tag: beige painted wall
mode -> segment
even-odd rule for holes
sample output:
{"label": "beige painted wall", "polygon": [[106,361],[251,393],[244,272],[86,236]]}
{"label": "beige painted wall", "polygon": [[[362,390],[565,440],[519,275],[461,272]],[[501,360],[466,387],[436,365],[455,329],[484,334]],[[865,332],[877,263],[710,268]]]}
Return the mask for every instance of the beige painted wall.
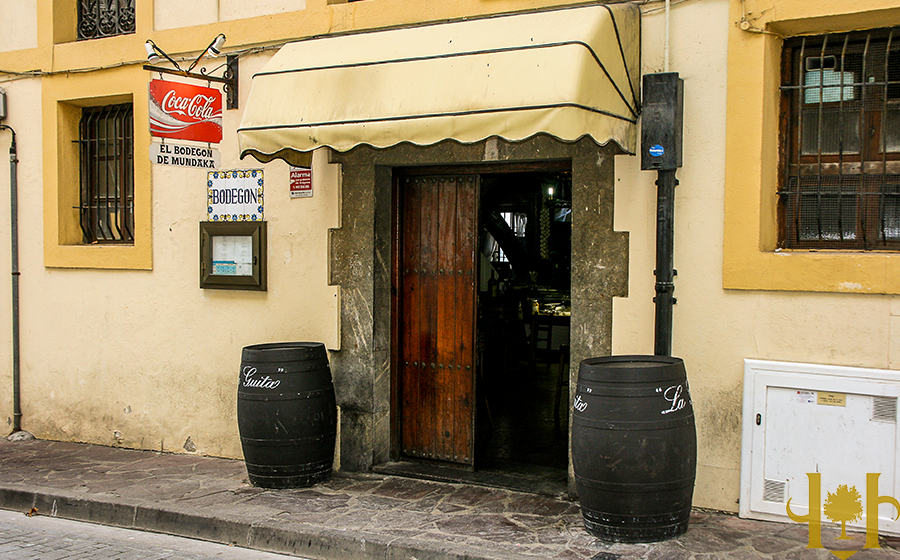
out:
{"label": "beige painted wall", "polygon": [[[20,228],[23,427],[41,438],[92,442],[180,452],[189,436],[200,454],[240,457],[236,423],[236,393],[241,348],[247,344],[285,340],[321,341],[331,348],[338,347],[338,289],[327,282],[328,229],[339,226],[339,185],[337,166],[327,164],[325,153],[317,153],[313,165],[313,198],[289,199],[287,165],[279,161],[268,165],[238,160],[236,131],[241,111],[225,111],[222,169],[264,168],[269,268],[267,293],[199,289],[199,222],[206,219],[206,170],[152,167],[153,271],[126,271],[48,268],[43,267],[41,129],[40,86],[35,80],[7,83],[12,108],[10,122],[19,132]],[[244,106],[251,74],[269,57],[262,55],[242,57]],[[11,374],[4,367],[1,392],[4,411],[11,410]],[[0,322],[1,353],[9,359],[8,320]],[[7,283],[2,284],[0,315],[10,316]],[[0,219],[0,235],[8,240],[8,219]],[[8,173],[0,174],[0,189],[7,193]],[[148,158],[146,146],[136,149],[136,158]],[[8,246],[2,246],[0,256],[8,263]],[[8,217],[8,201],[0,209]],[[9,146],[0,132],[3,149]]]}
{"label": "beige painted wall", "polygon": [[158,30],[179,28],[189,25],[199,25],[231,20],[276,14],[306,9],[306,0],[194,0],[188,4],[181,0],[154,0],[154,28]]}
{"label": "beige painted wall", "polygon": [[[723,289],[726,191],[742,192],[743,184],[726,182],[727,161],[744,160],[759,163],[759,146],[739,146],[730,152],[726,132],[726,92],[733,73],[744,69],[729,59],[729,41],[740,17],[739,2],[722,0],[676,4],[671,11],[670,70],[678,72],[685,81],[684,167],[677,172],[675,220],[675,294],[673,354],[685,359],[696,416],[699,452],[694,505],[736,512],[739,505],[743,360],[747,358],[882,368],[900,368],[900,305],[897,296],[785,291],[751,291]],[[614,300],[613,353],[653,353],[656,173],[641,171],[639,158],[619,156],[617,160],[616,229],[630,231],[631,256],[629,297]],[[661,12],[643,17],[643,72],[662,71],[664,18]],[[746,130],[758,129],[762,115],[750,105],[727,110],[734,138],[746,138]],[[728,101],[747,103],[741,88]],[[744,201],[737,211],[752,209],[752,201]],[[781,2],[782,14],[790,2]],[[747,183],[759,180],[759,171]]]}
{"label": "beige painted wall", "polygon": [[[41,148],[40,85],[39,80],[29,79],[0,84],[7,91],[9,115],[2,123],[15,129],[18,158],[18,204],[20,251],[41,255],[41,225],[36,217],[41,215],[41,181],[42,167],[40,155]],[[3,408],[0,414],[0,421],[8,426],[12,425],[12,376],[11,357],[12,337],[11,328],[10,231],[10,195],[9,151],[12,134],[8,131],[0,131],[0,194],[0,257],[0,277],[0,358],[0,404]],[[44,273],[39,259],[36,263],[19,256],[21,279]],[[22,300],[40,298],[40,291],[20,280]]]}
{"label": "beige painted wall", "polygon": [[[277,162],[266,166],[266,213],[269,224],[269,292],[261,293],[205,291],[197,288],[198,222],[205,219],[205,171],[152,167],[152,270],[127,271],[43,268],[41,163],[19,179],[32,186],[21,215],[29,216],[23,258],[23,394],[25,426],[39,437],[179,451],[189,436],[202,454],[240,456],[235,423],[236,375],[242,345],[269,340],[337,340],[337,290],[326,285],[327,229],[337,225],[337,173],[318,153],[314,170],[316,197],[290,201],[287,192],[287,165]],[[745,340],[744,319],[690,321],[684,318],[708,315],[710,294],[728,304],[715,309],[721,318],[745,312],[750,303],[733,302],[721,289],[722,191],[727,9],[726,0],[680,3],[673,11],[672,67],[686,79],[688,117],[685,164],[678,193],[676,262],[682,274],[678,277],[675,348],[687,361],[697,406],[701,448],[697,504],[735,510],[733,500],[718,498],[737,494],[739,454],[740,358],[752,352],[721,343]],[[655,174],[639,171],[638,157],[618,157],[617,229],[631,231],[631,297],[615,301],[614,346],[616,353],[652,351],[653,240],[655,221]],[[441,10],[412,6],[405,12],[391,12],[397,2],[381,1],[335,5],[331,25],[340,30],[357,25],[382,26],[400,20],[459,17],[470,10],[533,8],[554,2],[458,2]],[[203,47],[220,25],[169,31],[154,40],[173,55]],[[658,11],[644,17],[644,71],[659,71],[662,65],[663,17]],[[236,132],[241,110],[226,112],[222,168],[263,167],[236,159]],[[140,58],[144,35],[125,38],[100,61],[107,64]],[[57,49],[57,67],[77,66],[91,44],[84,42]],[[248,94],[250,77],[269,55],[241,57],[242,108]],[[259,29],[230,23],[221,28],[230,37],[226,47],[237,48]],[[23,132],[36,147],[20,158],[40,159],[40,127],[24,121]],[[323,30],[324,1],[316,0],[317,17],[296,33]],[[28,97],[30,112],[41,115],[40,90]],[[137,148],[138,157],[146,157],[146,137]],[[135,103],[145,102],[145,91],[135,89]],[[725,322],[731,337],[717,339]],[[286,14],[286,23],[303,21],[294,14]],[[154,19],[160,26],[160,2]]]}
{"label": "beige painted wall", "polygon": [[[674,318],[673,354],[685,359],[695,410],[698,435],[698,472],[694,499],[696,505],[726,510],[737,510],[740,450],[741,365],[746,349],[734,346],[750,334],[742,312],[721,288],[721,261],[727,47],[728,0],[678,3],[670,11],[670,71],[677,72],[684,81],[684,166],[676,173],[680,183],[676,189],[675,236],[676,299]],[[656,207],[656,172],[640,171],[640,157],[617,156],[616,229],[630,231],[629,297],[614,299],[613,354],[653,354],[654,345],[654,290]],[[642,73],[664,71],[665,12],[646,10],[642,22]]]}
{"label": "beige painted wall", "polygon": [[[152,270],[45,269],[44,202],[48,168],[40,116],[55,111],[37,79],[0,82],[9,91],[10,123],[18,131],[22,286],[22,386],[24,427],[40,437],[180,451],[189,436],[202,454],[240,457],[235,418],[237,372],[242,345],[270,340],[321,340],[334,347],[338,339],[338,290],[327,285],[328,228],[338,227],[338,171],[318,152],[314,165],[314,198],[290,200],[287,189],[287,166],[279,161],[265,166],[237,159],[236,133],[241,111],[226,111],[222,168],[265,168],[266,215],[269,222],[269,292],[262,293],[201,290],[198,286],[198,224],[205,216],[205,171],[153,167],[141,178],[151,186]],[[900,296],[723,289],[729,221],[725,219],[729,195],[751,191],[750,204],[738,197],[734,207],[752,214],[748,227],[759,229],[760,158],[762,142],[734,145],[733,139],[758,134],[764,101],[757,99],[731,119],[726,100],[744,101],[745,81],[761,86],[760,70],[729,72],[735,45],[755,55],[777,40],[769,36],[734,37],[741,1],[707,0],[676,3],[671,12],[671,68],[685,79],[685,159],[676,196],[675,265],[677,269],[674,352],[686,360],[697,418],[699,455],[695,505],[736,511],[739,484],[742,359],[753,358],[900,369]],[[51,46],[52,32],[40,26],[41,49],[21,38],[23,53],[0,53],[0,68],[56,70],[123,63],[137,73],[148,35],[173,55],[195,55],[219,30],[229,36],[225,51],[321,33],[559,4],[561,0],[461,0],[441,4],[378,0],[340,4],[310,0],[306,11],[244,20],[223,21],[261,3],[198,0],[190,30],[177,29],[176,1],[156,0],[155,11],[139,7],[138,34],[104,42],[108,49],[100,52],[88,41]],[[615,353],[652,353],[656,173],[639,171],[639,157],[617,157],[616,230],[630,232],[630,297],[614,300],[613,349]],[[657,4],[647,4],[643,21],[643,72],[662,71],[664,17]],[[795,15],[772,25],[779,30],[798,29],[796,10],[807,0],[749,2],[751,11]],[[0,356],[9,363],[9,284],[0,281]],[[272,52],[241,57],[241,108],[245,103],[252,74]],[[826,14],[846,9],[844,2],[816,2],[818,26],[828,25]],[[0,407],[11,412],[9,367],[0,371]],[[0,239],[8,239],[8,196],[0,196]],[[751,170],[744,183],[728,177],[733,164]],[[146,127],[141,129],[137,157],[147,158]],[[136,103],[147,103],[144,84],[132,91]],[[0,164],[0,194],[8,189],[8,174]],[[0,263],[9,263],[9,247],[0,243]],[[887,1],[865,0],[865,10],[876,10]],[[8,133],[0,133],[0,155],[8,150]],[[40,4],[45,20],[57,13]],[[73,73],[67,80],[95,79]]]}
{"label": "beige painted wall", "polygon": [[[236,384],[242,346],[276,340],[321,340],[334,349],[339,342],[338,289],[328,285],[328,229],[338,227],[339,181],[336,166],[327,165],[325,153],[317,153],[313,168],[315,196],[311,199],[289,199],[287,165],[279,161],[265,166],[237,159],[236,131],[242,110],[225,112],[222,168],[263,167],[266,174],[266,216],[269,223],[269,287],[266,293],[203,290],[198,287],[198,223],[206,218],[205,171],[152,167],[146,158],[150,140],[146,126],[147,83],[152,76],[140,68],[144,58],[143,42],[150,37],[174,57],[193,58],[218,31],[228,34],[227,52],[335,31],[457,18],[473,14],[536,8],[565,3],[561,0],[470,0],[434,5],[385,0],[348,3],[309,0],[307,10],[267,16],[254,12],[262,3],[220,1],[218,20],[238,16],[239,5],[254,17],[158,31],[152,24],[170,25],[177,20],[164,3],[137,3],[136,33],[94,41],[74,41],[75,1],[29,3],[38,31],[22,51],[0,52],[0,69],[24,72],[39,68],[40,80],[2,73],[0,83],[10,91],[10,120],[19,134],[20,234],[23,427],[40,437],[180,452],[189,436],[201,454],[240,457],[235,421]],[[119,102],[130,98],[135,104],[136,191],[141,192],[138,230],[149,232],[135,249],[66,245],[57,234],[58,189],[77,189],[76,168],[57,154],[72,147],[60,132],[66,112],[76,114],[78,105],[97,104],[96,95]],[[11,416],[11,359],[8,321],[0,320],[0,354],[4,363],[0,376],[0,406]],[[275,50],[241,56],[241,107],[245,106],[252,75]],[[9,284],[0,282],[0,317],[10,317]],[[8,174],[0,171],[0,189],[8,189]],[[8,221],[0,218],[0,232],[8,239]],[[0,212],[8,214],[7,197],[0,197]],[[269,13],[289,6],[268,2]],[[0,246],[0,257],[8,264],[8,247]],[[141,253],[135,262],[126,262],[127,253]]]}
{"label": "beige painted wall", "polygon": [[0,52],[34,48],[38,46],[37,7],[37,0],[0,0],[0,48]]}

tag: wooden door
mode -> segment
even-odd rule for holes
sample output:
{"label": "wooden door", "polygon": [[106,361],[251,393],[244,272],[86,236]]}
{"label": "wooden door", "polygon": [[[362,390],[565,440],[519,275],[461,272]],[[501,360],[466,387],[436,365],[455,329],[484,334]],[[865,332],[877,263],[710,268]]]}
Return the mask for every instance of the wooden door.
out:
{"label": "wooden door", "polygon": [[475,398],[475,303],[478,175],[458,176],[425,176],[403,177],[399,182],[398,242],[396,246],[395,279],[398,283],[395,304],[395,333],[400,415],[400,453],[408,457],[431,459],[473,465]]}

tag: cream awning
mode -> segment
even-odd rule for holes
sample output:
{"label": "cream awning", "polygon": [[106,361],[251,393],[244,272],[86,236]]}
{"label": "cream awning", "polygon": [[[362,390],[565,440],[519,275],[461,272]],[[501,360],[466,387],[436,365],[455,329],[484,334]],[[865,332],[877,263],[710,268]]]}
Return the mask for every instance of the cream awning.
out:
{"label": "cream awning", "polygon": [[308,152],[325,145],[342,152],[361,144],[382,148],[405,142],[426,146],[449,138],[469,144],[495,135],[516,142],[544,132],[567,142],[589,136],[600,145],[613,141],[629,154],[636,151],[636,123],[638,111],[640,16],[637,6],[628,3],[574,7],[303,40],[283,46],[254,78],[239,130],[241,156],[250,155],[264,162],[280,157],[296,164],[308,163]]}

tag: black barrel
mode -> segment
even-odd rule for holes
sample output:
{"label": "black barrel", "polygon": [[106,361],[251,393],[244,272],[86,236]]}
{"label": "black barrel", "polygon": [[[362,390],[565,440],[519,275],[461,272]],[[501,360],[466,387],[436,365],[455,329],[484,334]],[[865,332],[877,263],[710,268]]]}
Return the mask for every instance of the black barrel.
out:
{"label": "black barrel", "polygon": [[604,540],[623,542],[651,542],[671,538],[686,532],[689,521],[696,468],[696,436],[693,410],[683,361],[679,358],[660,356],[613,356],[583,360],[580,364],[572,425],[572,454],[576,487],[586,528],[589,533]]}
{"label": "black barrel", "polygon": [[244,456],[251,484],[267,488],[287,488],[309,486],[327,478],[332,472],[336,435],[336,401],[326,350],[323,344],[311,342],[289,342],[254,345],[243,348],[237,403],[238,424]]}

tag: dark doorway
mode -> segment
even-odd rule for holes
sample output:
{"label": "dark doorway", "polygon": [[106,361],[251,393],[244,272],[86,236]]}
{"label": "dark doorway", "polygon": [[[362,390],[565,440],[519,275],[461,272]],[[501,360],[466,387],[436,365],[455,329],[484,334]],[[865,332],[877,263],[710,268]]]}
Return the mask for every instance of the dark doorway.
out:
{"label": "dark doorway", "polygon": [[476,435],[476,467],[488,471],[498,471],[556,479],[564,485],[568,460],[568,399],[571,260],[571,172],[562,171],[485,174],[481,176],[478,308],[478,347],[480,359],[477,382],[479,401]]}

